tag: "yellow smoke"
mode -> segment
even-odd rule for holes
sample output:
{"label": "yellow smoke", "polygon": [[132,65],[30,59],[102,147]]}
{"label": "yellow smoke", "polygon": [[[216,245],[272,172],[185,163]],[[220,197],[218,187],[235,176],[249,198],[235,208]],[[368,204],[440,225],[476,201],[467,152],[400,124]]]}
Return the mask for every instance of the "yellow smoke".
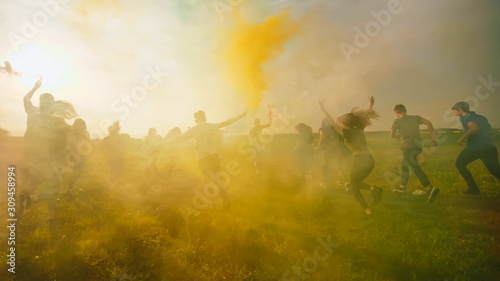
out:
{"label": "yellow smoke", "polygon": [[224,64],[226,68],[225,73],[228,79],[235,87],[239,94],[243,95],[247,102],[248,107],[252,109],[256,109],[262,101],[264,92],[267,88],[266,79],[262,66],[267,62],[278,55],[283,52],[283,46],[287,41],[298,33],[299,28],[298,24],[292,22],[289,18],[289,13],[287,10],[273,17],[269,18],[264,22],[257,25],[254,25],[236,15],[236,23],[235,28],[229,31],[223,39],[227,47],[222,55]]}
{"label": "yellow smoke", "polygon": [[85,39],[94,39],[99,31],[96,27],[103,28],[106,24],[106,20],[110,18],[114,18],[118,16],[122,9],[122,7],[119,0],[80,0],[76,9],[79,19],[75,21],[75,28],[81,32]]}

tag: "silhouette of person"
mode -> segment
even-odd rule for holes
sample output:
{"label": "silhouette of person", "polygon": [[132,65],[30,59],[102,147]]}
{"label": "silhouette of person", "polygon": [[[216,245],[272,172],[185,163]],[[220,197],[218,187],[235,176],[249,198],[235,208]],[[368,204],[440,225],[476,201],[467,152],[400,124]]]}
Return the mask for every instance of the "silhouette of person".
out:
{"label": "silhouette of person", "polygon": [[371,215],[372,213],[361,193],[359,189],[371,190],[374,199],[374,203],[378,203],[381,199],[383,190],[382,188],[367,184],[362,181],[370,174],[374,167],[374,159],[368,148],[364,132],[364,128],[371,125],[371,120],[380,117],[373,109],[374,97],[369,97],[369,110],[357,110],[357,108],[353,108],[350,113],[345,114],[334,120],[326,110],[321,102],[319,103],[322,110],[331,124],[338,132],[344,136],[345,145],[350,149],[353,154],[352,164],[350,176],[350,185],[354,196],[367,215]]}
{"label": "silhouette of person", "polygon": [[108,129],[108,135],[103,140],[103,146],[105,151],[105,155],[110,169],[110,179],[113,180],[122,172],[123,168],[123,156],[125,149],[126,144],[123,138],[120,133],[121,128],[119,124],[119,121],[115,121]]}
{"label": "silhouette of person", "polygon": [[312,179],[312,172],[314,151],[313,147],[314,135],[311,127],[303,123],[298,123],[295,127],[296,132],[298,133],[297,138],[297,143],[294,152],[297,154],[299,166],[301,174],[301,179],[303,182],[307,182],[308,178]]}
{"label": "silhouette of person", "polygon": [[467,183],[468,188],[461,193],[468,194],[479,194],[480,191],[471,173],[466,166],[475,160],[480,159],[491,174],[500,180],[500,167],[497,148],[493,142],[491,135],[492,129],[487,119],[483,116],[471,111],[468,102],[457,102],[452,108],[456,116],[460,116],[460,121],[463,125],[464,133],[457,143],[462,146],[466,142],[466,147],[459,155],[455,164],[461,175]]}
{"label": "silhouette of person", "polygon": [[73,151],[78,153],[78,155],[78,158],[74,159],[73,171],[70,178],[67,190],[68,195],[71,196],[73,191],[74,184],[80,177],[83,170],[85,166],[85,156],[79,153],[79,146],[84,142],[90,142],[90,138],[85,121],[81,118],[77,118],[74,122],[68,137],[68,141],[70,146]]}
{"label": "silhouette of person", "polygon": [[184,147],[174,140],[182,136],[182,132],[179,127],[175,127],[168,131],[164,139],[164,143],[158,146],[155,152],[154,160],[153,160],[155,172],[160,173],[164,173],[169,177],[172,173],[172,172],[176,171],[184,160],[182,156],[182,152],[184,151]]}
{"label": "silhouette of person", "polygon": [[427,176],[421,168],[416,157],[421,153],[423,148],[420,137],[420,131],[419,126],[422,124],[426,125],[431,135],[431,145],[436,146],[437,142],[432,123],[426,119],[416,115],[408,115],[405,106],[401,104],[395,106],[394,111],[397,118],[394,121],[391,130],[390,137],[396,139],[398,131],[401,141],[401,149],[403,153],[403,158],[400,166],[401,168],[401,186],[394,190],[398,192],[406,192],[406,188],[409,178],[409,168],[413,171],[423,186],[426,187],[428,196],[428,202],[432,204],[440,190],[432,186]]}
{"label": "silhouette of person", "polygon": [[[27,114],[27,126],[24,138],[25,146],[25,167],[24,172],[26,179],[25,190],[21,193],[20,208],[19,216],[22,217],[26,209],[30,207],[31,202],[42,201],[47,201],[48,213],[48,220],[54,219],[57,214],[56,206],[57,196],[59,191],[61,175],[55,167],[65,161],[65,148],[70,127],[65,121],[74,118],[77,116],[73,106],[69,102],[63,101],[55,101],[53,95],[46,93],[40,95],[39,101],[39,107],[35,107],[31,101],[34,94],[42,85],[42,79],[39,79],[34,86],[25,96],[23,100],[25,111]],[[33,191],[43,183],[44,191],[33,195]]]}
{"label": "silhouette of person", "polygon": [[257,174],[261,174],[262,170],[262,150],[264,149],[259,138],[261,138],[262,132],[263,129],[268,128],[272,126],[272,113],[270,110],[269,115],[269,124],[261,124],[260,119],[256,118],[254,121],[254,126],[250,129],[248,137],[249,144],[257,148],[256,149],[254,163],[254,167]]}
{"label": "silhouette of person", "polygon": [[206,120],[205,112],[200,110],[194,113],[196,125],[184,133],[180,138],[190,138],[194,140],[195,144],[196,156],[199,167],[203,175],[208,178],[220,172],[220,159],[219,154],[220,150],[221,134],[219,130],[224,127],[228,126],[240,119],[246,117],[247,111],[235,117],[220,123],[207,123]]}
{"label": "silhouette of person", "polygon": [[331,171],[333,170],[337,172],[339,179],[340,180],[336,182],[340,185],[346,185],[344,173],[344,166],[349,161],[345,160],[351,158],[350,152],[343,143],[343,138],[330,123],[327,118],[323,118],[320,130],[319,128],[320,139],[317,148],[315,149],[323,151],[322,176],[322,180],[321,187],[327,187],[332,185],[332,178]]}
{"label": "silhouette of person", "polygon": [[158,145],[162,143],[162,139],[160,135],[157,132],[156,128],[150,128],[148,132],[148,135],[143,138],[142,140],[143,144],[140,150],[140,152],[144,153],[146,156],[151,157],[155,151]]}

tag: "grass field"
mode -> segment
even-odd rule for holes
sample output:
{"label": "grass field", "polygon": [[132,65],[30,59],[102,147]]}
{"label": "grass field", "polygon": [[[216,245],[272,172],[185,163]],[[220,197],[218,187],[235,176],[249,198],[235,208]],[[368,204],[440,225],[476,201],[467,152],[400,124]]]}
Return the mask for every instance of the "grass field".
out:
{"label": "grass field", "polygon": [[[62,194],[58,202],[59,220],[50,223],[46,222],[47,210],[46,203],[38,202],[31,207],[16,230],[16,274],[8,272],[7,228],[1,227],[0,280],[302,280],[500,280],[500,183],[478,162],[469,165],[483,194],[476,196],[466,196],[459,193],[466,188],[453,163],[462,148],[454,144],[458,135],[440,135],[440,146],[434,149],[427,147],[421,158],[423,168],[433,184],[442,190],[434,204],[428,204],[425,196],[400,196],[390,191],[398,182],[400,154],[398,141],[388,139],[388,133],[370,133],[368,137],[368,144],[375,158],[375,169],[365,182],[385,188],[382,201],[374,206],[370,193],[363,193],[374,213],[373,218],[367,218],[351,194],[347,194],[342,186],[320,188],[321,154],[315,154],[315,180],[307,185],[299,184],[299,172],[292,150],[296,142],[292,135],[272,135],[263,151],[264,173],[260,178],[255,175],[250,151],[243,137],[226,138],[222,161],[227,176],[219,178],[227,185],[228,205],[221,204],[219,195],[207,201],[216,192],[201,176],[194,162],[194,154],[190,142],[176,149],[179,159],[174,165],[165,156],[158,173],[145,170],[146,160],[137,153],[140,143],[131,141],[121,177],[110,184],[107,165],[100,147],[97,143],[71,199]],[[7,165],[20,163],[20,146],[4,141],[1,180],[6,183]],[[412,190],[420,186],[412,174],[409,186]],[[3,210],[7,208],[5,190],[0,197]],[[6,213],[1,211],[1,219],[6,224]]]}

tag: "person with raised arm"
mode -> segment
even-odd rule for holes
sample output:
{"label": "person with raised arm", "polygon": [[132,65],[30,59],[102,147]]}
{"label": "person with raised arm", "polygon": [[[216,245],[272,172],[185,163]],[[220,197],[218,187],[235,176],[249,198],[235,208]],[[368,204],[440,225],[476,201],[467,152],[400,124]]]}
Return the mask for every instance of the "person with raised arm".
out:
{"label": "person with raised arm", "polygon": [[235,117],[219,123],[207,123],[206,120],[205,112],[200,110],[194,113],[196,125],[188,130],[181,136],[176,139],[177,140],[189,138],[193,139],[195,143],[196,155],[199,167],[205,177],[213,176],[220,171],[220,160],[219,151],[221,139],[221,134],[220,129],[230,125],[243,118],[247,115],[247,111]]}
{"label": "person with raised arm", "polygon": [[344,167],[348,165],[348,162],[352,155],[350,151],[345,147],[342,135],[338,133],[327,118],[323,118],[321,126],[319,130],[320,137],[318,145],[315,149],[323,152],[322,175],[322,181],[320,185],[324,188],[331,187],[332,183],[332,176],[331,174],[332,170],[336,172],[338,176],[337,184],[343,186],[348,190],[348,184],[345,178],[344,171]]}
{"label": "person with raised arm", "polygon": [[374,167],[374,159],[368,148],[364,132],[365,127],[372,125],[371,120],[380,117],[373,109],[374,98],[369,96],[369,108],[366,110],[358,110],[355,106],[350,113],[345,114],[334,120],[325,108],[322,102],[319,103],[321,109],[330,123],[344,138],[345,145],[350,149],[353,155],[352,164],[350,175],[350,185],[353,195],[367,215],[372,215],[372,211],[368,206],[359,189],[363,189],[371,191],[373,198],[375,204],[379,202],[382,197],[383,189],[373,185],[369,185],[363,182],[366,177],[370,174]]}
{"label": "person with raised arm", "polygon": [[[54,101],[53,95],[46,93],[39,96],[39,107],[34,106],[31,101],[34,94],[42,85],[42,77],[35,84],[33,88],[25,95],[23,99],[25,111],[27,114],[27,126],[24,138],[25,150],[23,171],[25,175],[26,181],[24,190],[20,193],[20,210],[19,214],[21,218],[28,207],[29,209],[31,202],[40,201],[47,201],[48,207],[48,220],[53,220],[56,216],[56,204],[63,170],[57,169],[66,165],[65,149],[70,126],[65,122],[78,116],[76,113],[72,104],[65,101]],[[37,194],[33,194],[34,190],[43,183],[45,189]]]}

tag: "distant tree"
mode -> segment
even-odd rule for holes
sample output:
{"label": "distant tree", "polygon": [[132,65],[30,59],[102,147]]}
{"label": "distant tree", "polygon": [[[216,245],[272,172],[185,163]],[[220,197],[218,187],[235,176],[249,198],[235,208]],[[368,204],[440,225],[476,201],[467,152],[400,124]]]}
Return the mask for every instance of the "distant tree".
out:
{"label": "distant tree", "polygon": [[0,137],[9,136],[11,135],[10,131],[7,130],[0,127]]}

